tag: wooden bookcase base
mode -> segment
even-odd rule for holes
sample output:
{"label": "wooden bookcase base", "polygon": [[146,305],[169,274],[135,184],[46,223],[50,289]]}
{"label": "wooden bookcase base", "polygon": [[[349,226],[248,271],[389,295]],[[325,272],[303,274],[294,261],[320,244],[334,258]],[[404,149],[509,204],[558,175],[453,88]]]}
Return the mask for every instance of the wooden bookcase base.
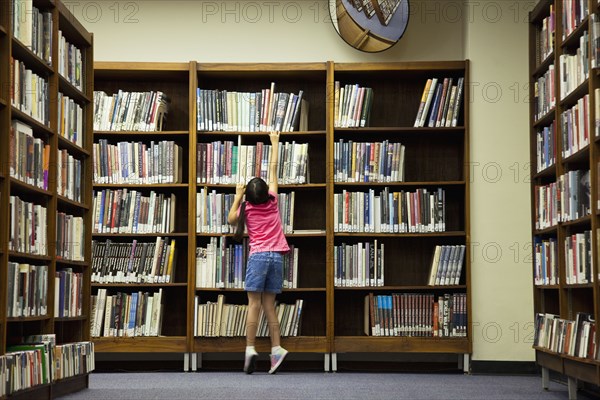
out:
{"label": "wooden bookcase base", "polygon": [[51,384],[41,385],[16,392],[8,397],[8,399],[15,400],[30,400],[34,399],[38,400],[49,399],[53,399],[88,388],[89,386],[89,374],[85,374],[63,379],[62,379]]}
{"label": "wooden bookcase base", "polygon": [[549,375],[551,370],[567,376],[568,384],[569,400],[573,400],[577,399],[577,391],[579,387],[579,382],[586,382],[595,385],[600,385],[599,378],[599,373],[600,363],[589,360],[584,360],[554,353],[539,349],[536,349],[536,363],[542,367],[542,386],[546,391],[549,387]]}

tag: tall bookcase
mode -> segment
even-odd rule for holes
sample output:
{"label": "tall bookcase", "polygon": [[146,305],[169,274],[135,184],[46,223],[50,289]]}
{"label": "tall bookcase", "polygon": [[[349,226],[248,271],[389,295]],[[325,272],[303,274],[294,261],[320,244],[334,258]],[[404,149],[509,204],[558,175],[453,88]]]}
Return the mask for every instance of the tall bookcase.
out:
{"label": "tall bookcase", "polygon": [[132,92],[162,91],[170,98],[168,118],[163,131],[155,132],[120,130],[94,131],[94,144],[105,139],[110,146],[122,142],[137,142],[149,145],[163,140],[172,141],[182,148],[182,183],[125,184],[101,183],[96,179],[93,184],[95,196],[105,190],[115,191],[121,189],[141,192],[144,197],[153,192],[169,196],[174,195],[176,200],[174,228],[170,233],[110,233],[93,231],[94,243],[105,243],[109,239],[116,243],[131,244],[135,239],[141,243],[155,243],[158,237],[175,240],[177,251],[174,279],[168,283],[92,283],[92,294],[97,295],[100,289],[106,290],[109,297],[122,293],[130,296],[136,292],[155,293],[162,291],[163,313],[162,330],[159,335],[147,336],[134,336],[102,335],[93,339],[98,352],[156,352],[187,353],[189,346],[189,328],[191,323],[188,317],[190,306],[188,293],[190,266],[194,265],[194,219],[189,217],[194,213],[195,193],[192,177],[193,169],[192,149],[195,142],[191,129],[193,125],[195,89],[193,85],[195,78],[190,71],[190,63],[111,63],[101,62],[95,64],[95,90],[111,95],[119,91]]}
{"label": "tall bookcase", "polygon": [[[90,336],[91,192],[92,152],[93,36],[79,23],[61,1],[35,0],[31,2],[19,2],[20,11],[12,0],[0,2],[0,98],[0,227],[0,357],[5,356],[28,336],[54,334],[57,346],[71,346],[80,357],[81,367],[85,370],[86,359],[93,369],[93,347],[81,350],[78,343],[89,342]],[[66,370],[46,384],[37,385],[6,394],[10,398],[52,398],[87,387],[89,371],[75,371],[69,378]],[[30,239],[39,244],[36,250],[16,247],[15,226],[33,223],[32,215],[24,219],[11,210],[11,202],[18,200],[45,208],[46,219],[37,223]],[[8,298],[16,290],[24,288],[29,292],[29,305],[22,307],[14,304],[14,298]],[[23,132],[30,147],[21,152],[14,147],[15,136]],[[30,281],[19,279],[21,288],[15,288],[15,274],[30,277]],[[23,74],[28,70],[37,77],[38,87]],[[70,308],[63,303],[69,295],[75,307]],[[16,273],[9,274],[11,264],[20,266]],[[13,86],[19,73],[23,86]],[[25,271],[27,264],[41,269]],[[30,24],[37,18],[39,23],[35,29]],[[35,109],[45,111],[35,118]],[[17,59],[23,68],[17,72]],[[20,172],[14,169],[20,163]]]}
{"label": "tall bookcase", "polygon": [[[598,1],[556,2],[545,0],[539,2],[529,17],[530,116],[530,133],[532,178],[531,183],[533,243],[534,309],[536,316],[536,334],[534,346],[537,362],[542,368],[542,383],[544,388],[548,387],[549,371],[555,371],[568,377],[569,398],[574,399],[580,382],[587,382],[596,385],[600,383],[600,364],[597,357],[598,332],[595,326],[599,316],[598,253],[598,159],[598,101],[597,90],[600,86],[598,71],[597,20],[600,11]],[[584,341],[587,347],[582,351],[577,345]],[[590,330],[583,336],[585,328]]]}
{"label": "tall bookcase", "polygon": [[[455,86],[459,78],[469,79],[469,61],[386,63],[335,63],[331,61],[310,63],[128,63],[96,62],[95,67],[95,89],[111,94],[119,91],[163,90],[171,99],[171,107],[163,132],[95,132],[94,142],[104,139],[131,141],[170,138],[183,147],[183,183],[175,185],[136,185],[139,190],[161,190],[178,193],[177,229],[174,237],[180,242],[175,283],[157,285],[166,289],[164,305],[169,323],[163,322],[163,336],[158,338],[94,338],[97,352],[149,352],[162,351],[192,353],[192,369],[198,353],[243,352],[245,336],[197,335],[197,305],[222,301],[228,304],[247,305],[246,295],[242,288],[197,287],[196,252],[216,239],[227,245],[233,244],[232,234],[202,232],[196,221],[198,209],[197,196],[204,191],[225,195],[235,194],[235,183],[198,183],[202,144],[230,142],[239,145],[269,144],[267,132],[250,132],[240,128],[233,130],[204,129],[198,125],[197,89],[213,92],[259,93],[274,84],[275,92],[302,93],[309,106],[306,127],[292,132],[282,132],[280,142],[308,143],[308,181],[301,184],[280,184],[279,193],[295,195],[294,232],[286,234],[289,243],[299,249],[297,287],[284,289],[277,301],[288,304],[303,300],[302,321],[298,336],[282,337],[282,346],[295,353],[317,353],[325,356],[325,369],[329,371],[331,354],[360,352],[435,353],[460,355],[459,362],[466,370],[472,347],[471,332],[467,322],[462,336],[433,337],[424,332],[409,334],[408,322],[403,337],[376,337],[365,333],[365,295],[409,294],[415,298],[427,294],[437,302],[439,296],[461,295],[465,320],[470,322],[470,257],[466,252],[460,283],[452,285],[427,285],[436,246],[466,246],[469,242],[469,116],[468,91],[464,91],[456,127],[413,127],[427,80],[453,78]],[[425,233],[352,233],[334,231],[334,196],[343,191],[380,191],[387,187],[392,192],[413,192],[418,189],[445,191],[446,227],[444,231]],[[400,142],[406,147],[405,178],[402,182],[371,183],[343,183],[334,180],[335,142],[341,139],[370,142]],[[369,287],[337,287],[335,283],[335,246],[375,241],[385,245],[385,285]],[[372,87],[374,95],[370,124],[364,128],[334,128],[336,82]],[[139,290],[139,284],[92,284],[93,294],[103,287],[130,292]],[[96,240],[132,241],[131,235],[95,235]],[[268,352],[270,339],[258,337],[257,351]],[[112,186],[95,184],[96,191]]]}

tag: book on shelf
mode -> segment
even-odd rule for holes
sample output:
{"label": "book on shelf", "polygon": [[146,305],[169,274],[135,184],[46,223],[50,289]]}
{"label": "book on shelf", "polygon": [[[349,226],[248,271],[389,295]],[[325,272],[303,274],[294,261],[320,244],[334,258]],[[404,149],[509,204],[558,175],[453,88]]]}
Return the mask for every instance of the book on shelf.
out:
{"label": "book on shelf", "polygon": [[155,242],[141,242],[136,239],[129,243],[115,242],[109,238],[104,242],[92,240],[92,252],[93,256],[91,281],[99,283],[174,283],[178,250],[175,239],[157,237]]}
{"label": "book on shelf", "polygon": [[20,263],[9,261],[7,267],[7,317],[29,317],[47,315],[48,299],[48,265],[33,265],[26,263]]}
{"label": "book on shelf", "polygon": [[466,245],[436,245],[432,259],[432,261],[428,283],[429,286],[444,285],[458,285],[460,281],[466,248]]}
{"label": "book on shelf", "polygon": [[163,289],[159,288],[157,292],[143,292],[139,291],[131,293],[118,292],[114,294],[109,294],[107,288],[99,288],[97,294],[92,296],[93,309],[91,329],[91,337],[124,337],[147,336],[160,336],[162,331],[163,305]]}
{"label": "book on shelf", "polygon": [[149,144],[141,142],[120,142],[110,145],[107,139],[100,139],[98,143],[93,143],[94,169],[94,182],[100,184],[148,184],[181,183],[185,180],[183,172],[183,148],[173,141],[168,140],[156,141],[152,140]]}
{"label": "book on shelf", "polygon": [[335,268],[334,277],[334,285],[337,287],[367,287],[384,286],[385,268],[384,256],[385,246],[383,243],[378,243],[378,239],[373,242],[350,244],[343,243],[334,249],[334,264]]}
{"label": "book on shelf", "polygon": [[413,127],[456,127],[458,123],[461,109],[463,95],[464,77],[459,77],[454,85],[454,78],[449,77],[443,78],[434,77],[427,79],[420,100],[418,109]]}
{"label": "book on shelf", "polygon": [[48,80],[38,75],[28,68],[25,63],[11,57],[10,73],[11,83],[10,94],[11,92],[11,105],[43,125],[49,126],[50,106],[50,89]]}
{"label": "book on shelf", "polygon": [[72,268],[65,268],[55,272],[54,314],[55,318],[73,317],[82,316],[83,314],[83,273],[73,272]]}
{"label": "book on shelf", "polygon": [[254,92],[242,92],[227,90],[197,88],[196,99],[196,107],[197,129],[201,131],[258,132],[268,132],[274,130],[283,132],[304,131],[308,129],[308,111],[309,105],[304,96],[303,90],[299,90],[298,94],[275,91],[276,86],[275,82],[271,82],[270,87]]}
{"label": "book on shelf", "polygon": [[380,142],[359,142],[341,139],[334,143],[334,178],[336,182],[400,182],[404,181],[405,169],[405,146],[400,143],[394,143],[387,140]]}
{"label": "book on shelf", "polygon": [[130,92],[119,89],[117,92],[111,95],[103,91],[94,91],[94,120],[93,129],[96,131],[139,131],[146,132],[161,131],[165,128],[171,100],[163,91]]}
{"label": "book on shelf", "polygon": [[30,185],[46,190],[48,190],[49,185],[50,146],[41,139],[33,136],[33,127],[18,120],[14,119],[11,122],[11,128],[9,134],[9,170],[10,176]]}
{"label": "book on shelf", "polygon": [[47,208],[40,205],[24,201],[19,196],[10,196],[9,205],[10,214],[9,235],[9,250],[24,253],[28,253],[34,255],[47,255],[48,246],[47,235],[47,228],[48,224],[47,215]]}
{"label": "book on shelf", "polygon": [[334,108],[335,112],[334,119],[334,127],[339,128],[368,127],[370,120],[370,116],[373,100],[373,89],[369,87],[362,87],[357,84],[346,84],[342,85],[339,81],[335,81],[334,94]]}
{"label": "book on shelf", "polygon": [[[247,305],[230,304],[225,302],[225,295],[218,293],[216,301],[208,301],[205,303],[201,303],[200,296],[195,296],[194,309],[194,337],[236,337],[245,336],[246,332]],[[275,310],[280,327],[282,337],[299,336],[301,331],[303,303],[303,299],[298,299],[292,304],[276,303]],[[256,337],[265,337],[269,335],[268,328],[268,324],[264,312],[261,310],[259,317]]]}

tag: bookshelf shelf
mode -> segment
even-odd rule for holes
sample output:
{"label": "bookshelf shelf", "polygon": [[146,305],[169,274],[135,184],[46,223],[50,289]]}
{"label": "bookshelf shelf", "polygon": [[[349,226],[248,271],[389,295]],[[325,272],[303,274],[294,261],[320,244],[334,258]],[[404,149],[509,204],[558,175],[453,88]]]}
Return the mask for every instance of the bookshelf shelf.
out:
{"label": "bookshelf shelf", "polygon": [[544,169],[539,172],[535,173],[532,177],[534,179],[551,178],[555,177],[556,171],[556,167],[557,166],[553,165]]}
{"label": "bookshelf shelf", "polygon": [[[194,352],[243,352],[246,346],[245,337],[195,337],[193,341]],[[328,341],[325,336],[300,336],[298,337],[281,337],[281,345],[289,351],[296,353],[327,353]],[[270,343],[268,338],[256,337],[256,350],[259,352],[270,352]]]}
{"label": "bookshelf shelf", "polygon": [[72,317],[58,317],[54,318],[54,322],[56,323],[57,322],[63,323],[64,322],[78,322],[85,321],[90,317],[86,315],[82,316]]}
{"label": "bookshelf shelf", "polygon": [[459,134],[464,133],[465,128],[464,126],[452,127],[408,127],[404,126],[392,127],[385,127],[372,127],[350,128],[334,128],[335,133],[353,133],[363,136],[361,135],[372,133],[386,133],[386,132],[402,134],[422,134],[427,133],[448,134],[455,133]]}
{"label": "bookshelf shelf", "polygon": [[156,288],[165,287],[177,288],[180,287],[187,287],[187,283],[92,283],[92,288],[129,288],[136,287],[134,288],[147,287],[158,287]]}
{"label": "bookshelf shelf", "polygon": [[130,137],[146,136],[150,137],[157,136],[161,137],[164,136],[189,136],[189,131],[94,131],[94,137],[117,136],[132,136]]}
{"label": "bookshelf shelf", "polygon": [[53,67],[49,65],[24,45],[17,39],[13,37],[12,40],[12,45],[13,57],[18,60],[24,62],[31,69],[36,73],[42,77],[47,78],[54,73]]}
{"label": "bookshelf shelf", "polygon": [[145,234],[139,233],[122,233],[118,234],[112,233],[93,233],[91,237],[111,237],[128,238],[145,237],[149,238],[160,237],[164,236],[177,238],[178,237],[186,237],[189,235],[186,233],[176,232],[178,233],[143,233]]}
{"label": "bookshelf shelf", "polygon": [[554,61],[554,52],[551,52],[546,59],[542,61],[532,73],[532,79],[536,79],[541,76],[547,71],[549,67]]}
{"label": "bookshelf shelf", "polygon": [[543,229],[538,230],[536,229],[533,230],[533,234],[537,236],[544,235],[552,235],[557,233],[558,229],[558,225],[556,225]]}
{"label": "bookshelf shelf", "polygon": [[64,206],[80,209],[88,210],[89,206],[85,204],[71,200],[66,197],[59,195],[57,195],[57,197],[58,203]]}
{"label": "bookshelf shelf", "polygon": [[81,104],[90,103],[91,101],[90,97],[86,96],[81,90],[76,87],[64,77],[60,74],[58,74],[59,90],[62,93],[77,102]]}
{"label": "bookshelf shelf", "polygon": [[556,117],[555,116],[555,108],[553,108],[553,109],[539,119],[534,122],[534,124],[533,124],[535,128],[546,126],[550,124]]}
{"label": "bookshelf shelf", "polygon": [[380,352],[433,353],[470,353],[471,344],[469,340],[464,338],[446,338],[402,337],[382,337],[350,336],[336,336],[334,340],[334,346],[341,352],[352,352],[359,348],[365,352]]}
{"label": "bookshelf shelf", "polygon": [[591,146],[587,145],[575,153],[563,159],[562,162],[564,165],[578,163],[585,163],[589,162],[589,155],[590,147]]}
{"label": "bookshelf shelf", "polygon": [[366,291],[411,291],[415,290],[420,291],[444,290],[451,289],[467,289],[467,285],[437,285],[433,286],[417,285],[411,286],[407,285],[395,286],[389,285],[384,286],[379,286],[357,287],[335,287],[335,291],[355,291],[359,290]]}
{"label": "bookshelf shelf", "polygon": [[[245,290],[240,288],[239,289],[233,288],[195,288],[196,291],[205,292],[217,292],[221,293],[232,292],[236,292],[245,293]],[[283,288],[282,291],[285,292],[324,292],[327,290],[324,288]]]}
{"label": "bookshelf shelf", "polygon": [[183,183],[183,184],[170,183],[164,184],[110,184],[94,183],[93,186],[95,188],[130,188],[134,189],[143,188],[152,189],[156,189],[160,188],[165,189],[172,188],[170,189],[183,188],[188,188],[188,184]]}
{"label": "bookshelf shelf", "polygon": [[[263,138],[269,133],[267,132],[252,132],[230,131],[198,131],[198,137],[207,136],[223,136],[227,137],[236,136],[254,137],[257,136]],[[326,136],[326,131],[322,130],[318,131],[301,131],[285,132],[281,132],[280,137],[283,142],[287,137],[306,136]]]}
{"label": "bookshelf shelf", "polygon": [[344,237],[360,237],[364,236],[369,237],[376,237],[415,238],[425,238],[430,237],[434,238],[439,237],[463,237],[467,234],[463,231],[456,231],[454,232],[445,232],[423,233],[369,233],[363,232],[359,233],[339,232],[334,233],[335,236]]}
{"label": "bookshelf shelf", "polygon": [[21,192],[26,193],[48,197],[52,196],[51,192],[26,183],[19,180],[11,177],[9,180],[14,190]]}
{"label": "bookshelf shelf", "polygon": [[87,150],[77,145],[71,141],[59,135],[58,138],[58,145],[60,149],[64,149],[68,151],[72,155],[78,157],[90,157],[90,152]]}
{"label": "bookshelf shelf", "polygon": [[360,186],[369,187],[381,187],[392,186],[390,187],[403,186],[412,187],[417,186],[421,187],[426,186],[426,187],[433,186],[462,186],[467,183],[464,181],[425,181],[421,182],[335,182],[336,187]]}
{"label": "bookshelf shelf", "polygon": [[582,35],[584,31],[588,30],[589,22],[589,17],[586,17],[562,42],[560,45],[563,49],[573,47],[579,45],[579,39]]}
{"label": "bookshelf shelf", "polygon": [[7,317],[6,320],[7,323],[24,322],[33,322],[49,320],[51,317],[48,315],[44,315],[42,316],[22,317]]}
{"label": "bookshelf shelf", "polygon": [[84,268],[90,266],[90,263],[85,261],[76,261],[68,260],[57,258],[56,261],[57,264],[74,267]]}
{"label": "bookshelf shelf", "polygon": [[165,336],[161,337],[96,337],[93,339],[95,344],[95,351],[100,353],[121,352],[148,353],[155,353],[166,352],[183,353],[187,351],[187,338],[184,336],[178,336],[168,337]]}
{"label": "bookshelf shelf", "polygon": [[9,258],[24,259],[31,260],[29,261],[45,262],[49,261],[53,258],[50,256],[36,255],[25,253],[17,252],[12,250],[8,252]]}
{"label": "bookshelf shelf", "polygon": [[30,116],[13,106],[11,106],[11,113],[13,118],[21,120],[32,127],[34,134],[38,134],[42,136],[46,136],[46,137],[54,135],[54,130],[44,124],[39,122]]}
{"label": "bookshelf shelf", "polygon": [[587,79],[574,89],[561,100],[560,101],[560,106],[564,109],[569,108],[576,104],[578,100],[588,93],[589,79]]}

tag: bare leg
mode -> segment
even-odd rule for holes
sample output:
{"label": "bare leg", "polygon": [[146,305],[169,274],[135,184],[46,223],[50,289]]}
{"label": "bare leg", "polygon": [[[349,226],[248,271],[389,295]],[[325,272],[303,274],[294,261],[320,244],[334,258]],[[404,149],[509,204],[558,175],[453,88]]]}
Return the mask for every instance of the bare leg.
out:
{"label": "bare leg", "polygon": [[256,337],[258,325],[258,319],[260,311],[261,303],[261,292],[247,292],[249,302],[246,323],[246,346],[254,346],[255,344]]}
{"label": "bare leg", "polygon": [[275,300],[276,294],[274,293],[264,292],[262,295],[262,304],[265,314],[267,318],[269,329],[270,334],[271,346],[274,347],[280,346],[280,327],[278,319],[275,310]]}

